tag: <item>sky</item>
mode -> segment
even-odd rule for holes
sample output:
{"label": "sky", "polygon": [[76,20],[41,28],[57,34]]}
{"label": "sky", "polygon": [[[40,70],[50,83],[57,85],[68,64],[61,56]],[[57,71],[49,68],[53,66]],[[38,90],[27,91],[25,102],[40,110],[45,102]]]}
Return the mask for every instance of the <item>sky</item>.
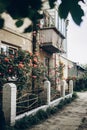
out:
{"label": "sky", "polygon": [[85,15],[83,18],[83,21],[80,26],[76,25],[73,21],[71,17],[69,18],[69,22],[67,34],[67,42],[68,48],[67,46],[68,50],[68,59],[69,59],[80,64],[87,64],[87,6],[83,6],[82,8],[84,9]]}

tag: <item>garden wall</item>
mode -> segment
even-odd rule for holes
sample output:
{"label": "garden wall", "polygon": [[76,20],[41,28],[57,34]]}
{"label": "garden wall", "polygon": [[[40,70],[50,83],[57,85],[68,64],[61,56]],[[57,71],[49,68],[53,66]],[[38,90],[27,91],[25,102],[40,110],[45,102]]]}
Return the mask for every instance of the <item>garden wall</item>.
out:
{"label": "garden wall", "polygon": [[70,80],[69,85],[69,93],[70,94],[66,95],[65,94],[66,81],[64,79],[61,83],[61,97],[55,100],[51,101],[51,92],[50,94],[51,90],[50,92],[51,85],[49,81],[45,81],[44,83],[44,87],[47,91],[46,90],[47,94],[47,101],[46,105],[40,106],[42,107],[37,107],[37,108],[30,111],[28,111],[24,113],[17,116],[16,113],[16,85],[12,83],[8,83],[3,86],[3,110],[5,117],[6,122],[9,124],[14,125],[16,120],[18,120],[24,117],[24,116],[28,116],[29,115],[34,114],[39,110],[41,109],[46,110],[49,106],[52,107],[53,107],[59,103],[62,99],[72,97],[73,91],[73,82],[74,81]]}

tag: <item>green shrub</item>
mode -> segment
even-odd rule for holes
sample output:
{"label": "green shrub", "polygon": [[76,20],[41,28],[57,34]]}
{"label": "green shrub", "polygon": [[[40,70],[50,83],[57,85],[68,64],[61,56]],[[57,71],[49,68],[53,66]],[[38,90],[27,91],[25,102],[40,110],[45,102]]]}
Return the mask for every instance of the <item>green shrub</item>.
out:
{"label": "green shrub", "polygon": [[55,114],[58,110],[57,107],[53,107],[51,110],[51,114]]}
{"label": "green shrub", "polygon": [[63,101],[63,104],[66,105],[67,103],[67,99],[66,97]]}
{"label": "green shrub", "polygon": [[83,124],[86,120],[86,117],[83,117],[81,121],[82,121]]}
{"label": "green shrub", "polygon": [[[15,128],[11,126],[6,126],[6,130],[15,130]],[[19,130],[20,130],[20,129],[19,128]]]}
{"label": "green shrub", "polygon": [[72,98],[66,98],[60,101],[58,105],[54,107],[50,107],[46,109],[48,110],[44,111],[45,110],[39,110],[35,115],[31,115],[27,117],[26,116],[22,119],[16,122],[15,127],[15,129],[11,127],[11,129],[10,128],[9,126],[9,129],[6,130],[22,130],[23,130],[27,128],[31,128],[32,126],[37,124],[51,116],[53,114],[57,112],[58,112],[59,109],[61,109],[67,104],[71,103],[71,101],[77,98],[77,94],[75,93],[73,93]]}
{"label": "green shrub", "polygon": [[67,100],[67,104],[71,103],[72,99],[71,101],[71,98],[67,98],[66,102]]}
{"label": "green shrub", "polygon": [[51,112],[52,108],[50,106],[49,109],[48,107],[46,111],[48,115],[48,118],[51,114]]}
{"label": "green shrub", "polygon": [[40,121],[38,117],[36,116],[38,115],[33,115],[26,117],[26,116],[22,119],[18,120],[15,125],[15,128],[19,130],[24,130],[22,129],[28,128],[39,123]]}
{"label": "green shrub", "polygon": [[72,96],[72,100],[76,99],[78,97],[76,93],[74,92]]}
{"label": "green shrub", "polygon": [[17,121],[15,125],[15,128],[19,130],[20,129],[24,129],[29,127],[28,121],[26,115],[25,117]]}
{"label": "green shrub", "polygon": [[57,106],[58,109],[62,109],[64,105],[64,100],[61,100]]}
{"label": "green shrub", "polygon": [[87,90],[87,77],[83,77],[83,78],[78,79],[75,81],[74,90],[74,91],[78,91]]}
{"label": "green shrub", "polygon": [[32,125],[35,125],[39,123],[40,121],[37,115],[32,115],[28,117],[28,122],[30,128]]}
{"label": "green shrub", "polygon": [[36,114],[36,116],[40,119],[38,120],[43,120],[48,118],[48,116],[47,112],[43,110],[39,110]]}

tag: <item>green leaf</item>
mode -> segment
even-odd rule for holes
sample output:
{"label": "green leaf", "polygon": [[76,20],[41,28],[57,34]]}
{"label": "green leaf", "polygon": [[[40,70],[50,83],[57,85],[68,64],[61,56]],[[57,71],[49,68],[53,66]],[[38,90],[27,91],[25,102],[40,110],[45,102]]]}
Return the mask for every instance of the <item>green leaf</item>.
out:
{"label": "green leaf", "polygon": [[40,10],[42,7],[42,0],[29,0],[29,3],[28,3],[31,7],[32,9],[36,10]]}
{"label": "green leaf", "polygon": [[61,3],[59,6],[58,11],[60,18],[66,19],[68,15],[69,11],[69,7],[67,5],[66,7],[64,3]]}
{"label": "green leaf", "polygon": [[23,18],[27,17],[28,13],[28,6],[29,8],[27,1],[23,0],[11,0],[9,6],[7,6],[6,10],[14,20],[15,19]]}
{"label": "green leaf", "polygon": [[42,5],[42,1],[40,0],[35,0],[37,1],[33,0],[12,0],[9,5],[6,9],[9,14],[10,14],[13,19],[23,18],[28,17],[28,16],[30,9],[35,11],[36,12],[37,12],[41,9]]}
{"label": "green leaf", "polygon": [[[62,0],[61,5],[60,3],[58,11],[60,16],[60,17],[66,19],[69,13],[70,13],[74,21],[77,25],[80,25],[82,21],[82,16],[84,16],[84,11],[82,10],[80,4],[79,6],[79,1],[80,1],[82,0]],[[82,2],[83,2],[84,1],[82,1]]]}
{"label": "green leaf", "polygon": [[0,0],[0,13],[3,13],[6,9],[6,8],[10,3],[10,1],[8,0]]}
{"label": "green leaf", "polygon": [[21,20],[19,20],[14,24],[18,27],[21,27],[23,25],[24,21],[20,19]]}
{"label": "green leaf", "polygon": [[1,30],[4,26],[4,19],[2,18],[0,18],[0,28]]}
{"label": "green leaf", "polygon": [[58,0],[49,0],[49,2],[50,8],[54,8],[55,4],[55,2]]}
{"label": "green leaf", "polygon": [[80,25],[82,21],[82,17],[84,16],[84,11],[82,10],[80,5],[76,5],[74,4],[71,9],[70,12],[72,17],[74,21],[77,25]]}
{"label": "green leaf", "polygon": [[33,26],[31,25],[27,27],[24,31],[24,33],[31,32],[33,30]]}
{"label": "green leaf", "polygon": [[0,13],[3,13],[5,10],[5,5],[1,3],[0,4]]}

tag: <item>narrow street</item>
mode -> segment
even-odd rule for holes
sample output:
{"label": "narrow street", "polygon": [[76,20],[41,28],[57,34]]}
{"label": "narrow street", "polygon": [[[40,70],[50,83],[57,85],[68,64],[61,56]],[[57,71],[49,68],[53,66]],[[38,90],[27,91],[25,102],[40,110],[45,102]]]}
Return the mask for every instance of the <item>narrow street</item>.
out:
{"label": "narrow street", "polygon": [[[81,124],[82,120],[84,117],[87,118],[87,92],[80,92],[82,93],[77,93],[79,98],[78,98],[70,104],[64,108],[61,112],[57,113],[42,123],[38,125],[37,125],[30,129],[31,130],[77,130],[78,126]],[[84,130],[87,130],[87,128],[84,128]]]}

